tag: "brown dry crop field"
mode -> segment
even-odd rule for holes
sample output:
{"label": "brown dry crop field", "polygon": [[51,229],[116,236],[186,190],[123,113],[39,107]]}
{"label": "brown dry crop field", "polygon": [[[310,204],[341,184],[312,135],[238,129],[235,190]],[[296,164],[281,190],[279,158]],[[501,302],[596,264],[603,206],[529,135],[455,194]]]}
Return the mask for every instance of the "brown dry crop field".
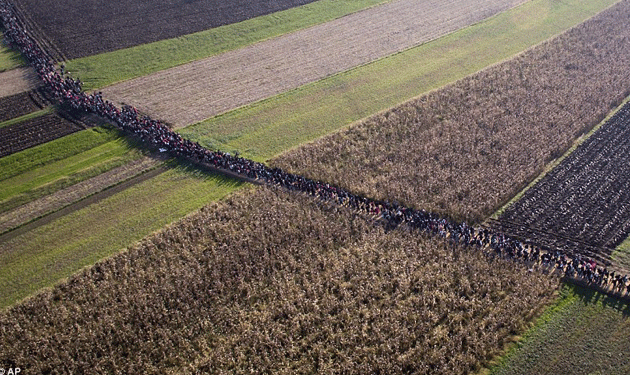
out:
{"label": "brown dry crop field", "polygon": [[508,61],[495,65],[455,83],[370,118],[354,126],[290,152],[276,159],[272,164],[292,172],[339,185],[351,191],[378,199],[394,200],[407,205],[445,214],[472,222],[480,222],[505,203],[541,172],[544,166],[567,149],[577,137],[597,124],[630,93],[630,29],[626,28],[630,13],[630,1],[623,1],[567,32],[535,47]]}
{"label": "brown dry crop field", "polygon": [[48,50],[55,58],[70,59],[87,56],[188,34],[228,24],[310,3],[314,0],[280,0],[276,1],[248,0],[231,1],[209,0],[167,0],[153,1],[117,0],[104,2],[97,0],[72,1],[34,0],[15,0],[15,5],[29,28],[40,41],[44,41]]}
{"label": "brown dry crop field", "polygon": [[497,353],[515,332],[521,332],[553,294],[558,285],[558,278],[527,270],[514,262],[488,259],[480,251],[468,250],[400,229],[387,232],[369,220],[346,209],[318,201],[304,195],[263,188],[251,188],[223,202],[213,204],[140,242],[126,251],[96,264],[62,283],[0,313],[0,363],[17,363],[25,373],[147,373],[156,371],[178,373],[349,373],[423,373],[464,374],[479,368]]}
{"label": "brown dry crop field", "polygon": [[105,96],[116,102],[132,104],[142,111],[167,122],[177,128],[189,125],[237,107],[269,97],[420,44],[475,23],[522,3],[527,0],[432,0],[419,2],[415,0],[397,0],[377,6],[319,25],[246,47],[121,83],[102,89]]}
{"label": "brown dry crop field", "polygon": [[158,166],[164,161],[148,157],[144,157],[96,176],[23,205],[6,212],[0,213],[0,233],[2,233],[47,214],[55,211],[93,195],[113,186],[119,184]]}
{"label": "brown dry crop field", "polygon": [[4,72],[0,72],[0,98],[2,98],[29,91],[40,85],[37,75],[34,72],[32,68],[18,68],[10,70]]}

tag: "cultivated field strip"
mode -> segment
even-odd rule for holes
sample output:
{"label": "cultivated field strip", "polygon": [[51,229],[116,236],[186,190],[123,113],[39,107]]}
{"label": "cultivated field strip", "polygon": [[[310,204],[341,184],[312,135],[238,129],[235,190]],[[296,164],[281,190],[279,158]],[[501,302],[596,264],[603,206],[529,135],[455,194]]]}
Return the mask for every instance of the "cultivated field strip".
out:
{"label": "cultivated field strip", "polygon": [[0,123],[9,120],[43,109],[47,102],[37,90],[31,90],[31,91],[19,93],[14,95],[0,98]]}
{"label": "cultivated field strip", "polygon": [[10,96],[32,90],[41,84],[32,68],[18,68],[10,70],[4,72],[0,72],[0,98]]}
{"label": "cultivated field strip", "polygon": [[614,250],[630,233],[630,104],[626,104],[591,136],[534,186],[526,191],[520,199],[508,207],[498,219],[497,225],[507,233],[518,237],[532,231],[546,231],[548,235],[534,238],[542,245],[557,247],[557,238],[569,237],[591,246],[600,248],[604,256],[610,256]]}
{"label": "cultivated field strip", "polygon": [[319,25],[246,47],[114,85],[102,90],[105,96],[117,102],[131,104],[140,110],[177,127],[186,126],[234,108],[280,93],[414,46],[480,21],[524,2],[526,0],[431,0],[420,2],[416,0],[396,0]]}
{"label": "cultivated field strip", "polygon": [[156,167],[163,161],[147,157],[140,159],[136,160],[129,163],[73,185],[18,207],[12,210],[0,214],[0,234],[52,212],[60,210],[62,208],[136,176]]}
{"label": "cultivated field strip", "polygon": [[216,373],[382,373],[392,374],[413,373],[460,374],[469,373],[497,353],[513,332],[521,330],[557,288],[557,279],[503,260],[490,261],[479,252],[467,250],[403,230],[386,231],[365,218],[343,208],[282,190],[262,188],[240,193],[226,201],[216,203],[151,236],[129,249],[78,273],[65,282],[0,313],[1,362],[14,361],[35,374],[62,367],[66,373],[143,373],[157,371]]}
{"label": "cultivated field strip", "polygon": [[[78,4],[74,1],[32,0],[17,0],[15,4],[21,16],[29,28],[37,30],[35,37],[39,40],[43,35],[47,41],[45,48],[56,53],[54,58],[71,59],[110,51],[165,39],[173,38],[223,25],[242,21],[254,17],[306,4],[314,0],[288,0],[276,1],[252,0],[229,1],[211,0],[183,1],[174,0],[152,1],[118,0],[104,2],[97,0],[85,0]],[[60,24],[59,19],[65,20]]]}
{"label": "cultivated field strip", "polygon": [[272,165],[311,178],[326,181],[360,194],[378,199],[386,199],[444,214],[472,222],[481,222],[505,203],[539,174],[547,163],[567,150],[576,138],[596,125],[630,93],[630,31],[624,23],[630,16],[630,1],[623,1],[563,34],[537,46],[510,60],[493,66],[450,85],[370,118],[345,130],[291,151],[272,161]]}
{"label": "cultivated field strip", "polygon": [[0,128],[0,158],[26,149],[30,147],[36,146],[78,131],[85,129],[85,126],[76,121],[71,121],[53,113],[41,116],[15,124]]}

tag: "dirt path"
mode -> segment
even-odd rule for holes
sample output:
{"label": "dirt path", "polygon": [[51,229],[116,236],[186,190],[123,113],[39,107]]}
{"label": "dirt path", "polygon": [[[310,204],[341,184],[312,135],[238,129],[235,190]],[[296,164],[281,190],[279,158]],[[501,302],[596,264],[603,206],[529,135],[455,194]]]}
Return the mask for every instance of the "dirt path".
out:
{"label": "dirt path", "polygon": [[[163,160],[145,157],[69,187],[16,208],[0,215],[0,233],[5,232],[20,225],[27,223],[52,212],[58,212],[65,207],[70,211],[64,209],[65,214],[78,210],[95,201],[103,199],[120,190],[120,186],[127,188],[145,180],[154,174],[146,172],[160,164]],[[47,221],[48,216],[32,223],[38,226]],[[13,231],[0,236],[0,243],[6,235],[12,235]],[[107,189],[115,185],[115,188]],[[88,197],[93,199],[84,199]]]}
{"label": "dirt path", "polygon": [[32,68],[17,68],[0,73],[0,98],[18,94],[36,88],[39,84],[38,78]]}
{"label": "dirt path", "polygon": [[327,23],[276,38],[247,47],[115,85],[103,90],[105,96],[115,101],[133,104],[140,110],[170,123],[177,127],[183,127],[237,107],[280,93],[425,42],[472,24],[527,1],[526,0],[398,0],[344,17]]}

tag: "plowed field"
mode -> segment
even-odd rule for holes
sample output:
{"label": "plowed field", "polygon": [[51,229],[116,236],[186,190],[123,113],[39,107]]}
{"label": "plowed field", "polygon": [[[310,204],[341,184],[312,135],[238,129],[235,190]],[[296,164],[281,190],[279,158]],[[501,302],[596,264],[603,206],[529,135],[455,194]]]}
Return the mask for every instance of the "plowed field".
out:
{"label": "plowed field", "polygon": [[228,110],[271,96],[425,42],[482,20],[525,1],[521,0],[457,0],[447,1],[431,0],[420,3],[416,0],[399,0],[361,11],[339,19],[247,47],[122,83],[103,90],[105,96],[119,102],[131,103],[143,111],[179,127],[191,124]]}
{"label": "plowed field", "polygon": [[69,121],[54,114],[49,114],[26,121],[0,128],[0,157],[2,157],[61,137],[83,129],[82,127],[73,122]]}
{"label": "plowed field", "polygon": [[497,226],[507,233],[530,241],[571,252],[575,252],[607,259],[618,245],[630,234],[630,105],[626,104],[622,109],[533,187],[527,190],[521,198],[505,210],[498,220]]}
{"label": "plowed field", "polygon": [[24,92],[6,97],[0,98],[0,122],[16,118],[39,110],[43,108],[44,101],[37,91],[33,90],[34,91]]}

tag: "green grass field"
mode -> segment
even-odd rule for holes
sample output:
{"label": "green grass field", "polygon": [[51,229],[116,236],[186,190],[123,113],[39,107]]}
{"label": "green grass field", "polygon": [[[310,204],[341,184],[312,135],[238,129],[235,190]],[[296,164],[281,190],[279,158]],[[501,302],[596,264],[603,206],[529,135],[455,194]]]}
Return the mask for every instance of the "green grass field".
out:
{"label": "green grass field", "polygon": [[18,67],[26,65],[26,62],[22,55],[8,48],[4,41],[4,37],[2,32],[0,32],[0,72],[12,69]]}
{"label": "green grass field", "polygon": [[36,146],[15,154],[9,155],[0,159],[0,181],[10,178],[42,166],[48,165],[52,163],[75,155],[119,138],[119,133],[115,130],[108,128],[98,127],[74,133],[42,145]]}
{"label": "green grass field", "polygon": [[548,0],[534,0],[482,22],[420,46],[357,68],[215,117],[181,130],[181,134],[208,147],[231,151],[239,151],[242,155],[260,161],[264,161],[282,152],[344,127],[351,123],[464,77],[488,66],[510,57],[579,23],[617,2],[617,0],[571,0],[563,2]]}
{"label": "green grass field", "polygon": [[221,177],[213,176],[191,167],[177,166],[159,175],[94,204],[0,244],[0,308],[6,307],[44,287],[51,286],[81,269],[117,252],[149,234],[213,201],[220,199],[244,184],[243,183]]}
{"label": "green grass field", "polygon": [[[66,143],[63,139],[56,140],[42,146],[53,151],[48,154],[37,153],[37,150],[29,149],[22,151],[23,156],[15,154],[15,158],[32,165],[38,165],[28,169],[22,168],[23,172],[8,178],[0,180],[0,212],[4,212],[43,196],[51,194],[64,188],[85,180],[132,161],[141,157],[142,153],[124,138],[118,137],[101,144],[88,142],[92,147],[55,161],[45,162],[53,154],[58,147],[54,143]],[[1,164],[4,159],[0,159]]]}
{"label": "green grass field", "polygon": [[238,48],[257,42],[335,19],[390,0],[355,0],[349,1],[321,0],[303,6],[233,24],[220,27],[201,32],[112,52],[69,61],[65,65],[72,76],[82,79],[86,91],[104,87],[114,83],[138,77]]}
{"label": "green grass field", "polygon": [[536,323],[522,338],[488,373],[493,375],[544,374],[565,374],[578,375],[582,374],[621,375],[630,373],[630,304],[591,290],[571,285],[564,285],[556,303],[550,307]]}

